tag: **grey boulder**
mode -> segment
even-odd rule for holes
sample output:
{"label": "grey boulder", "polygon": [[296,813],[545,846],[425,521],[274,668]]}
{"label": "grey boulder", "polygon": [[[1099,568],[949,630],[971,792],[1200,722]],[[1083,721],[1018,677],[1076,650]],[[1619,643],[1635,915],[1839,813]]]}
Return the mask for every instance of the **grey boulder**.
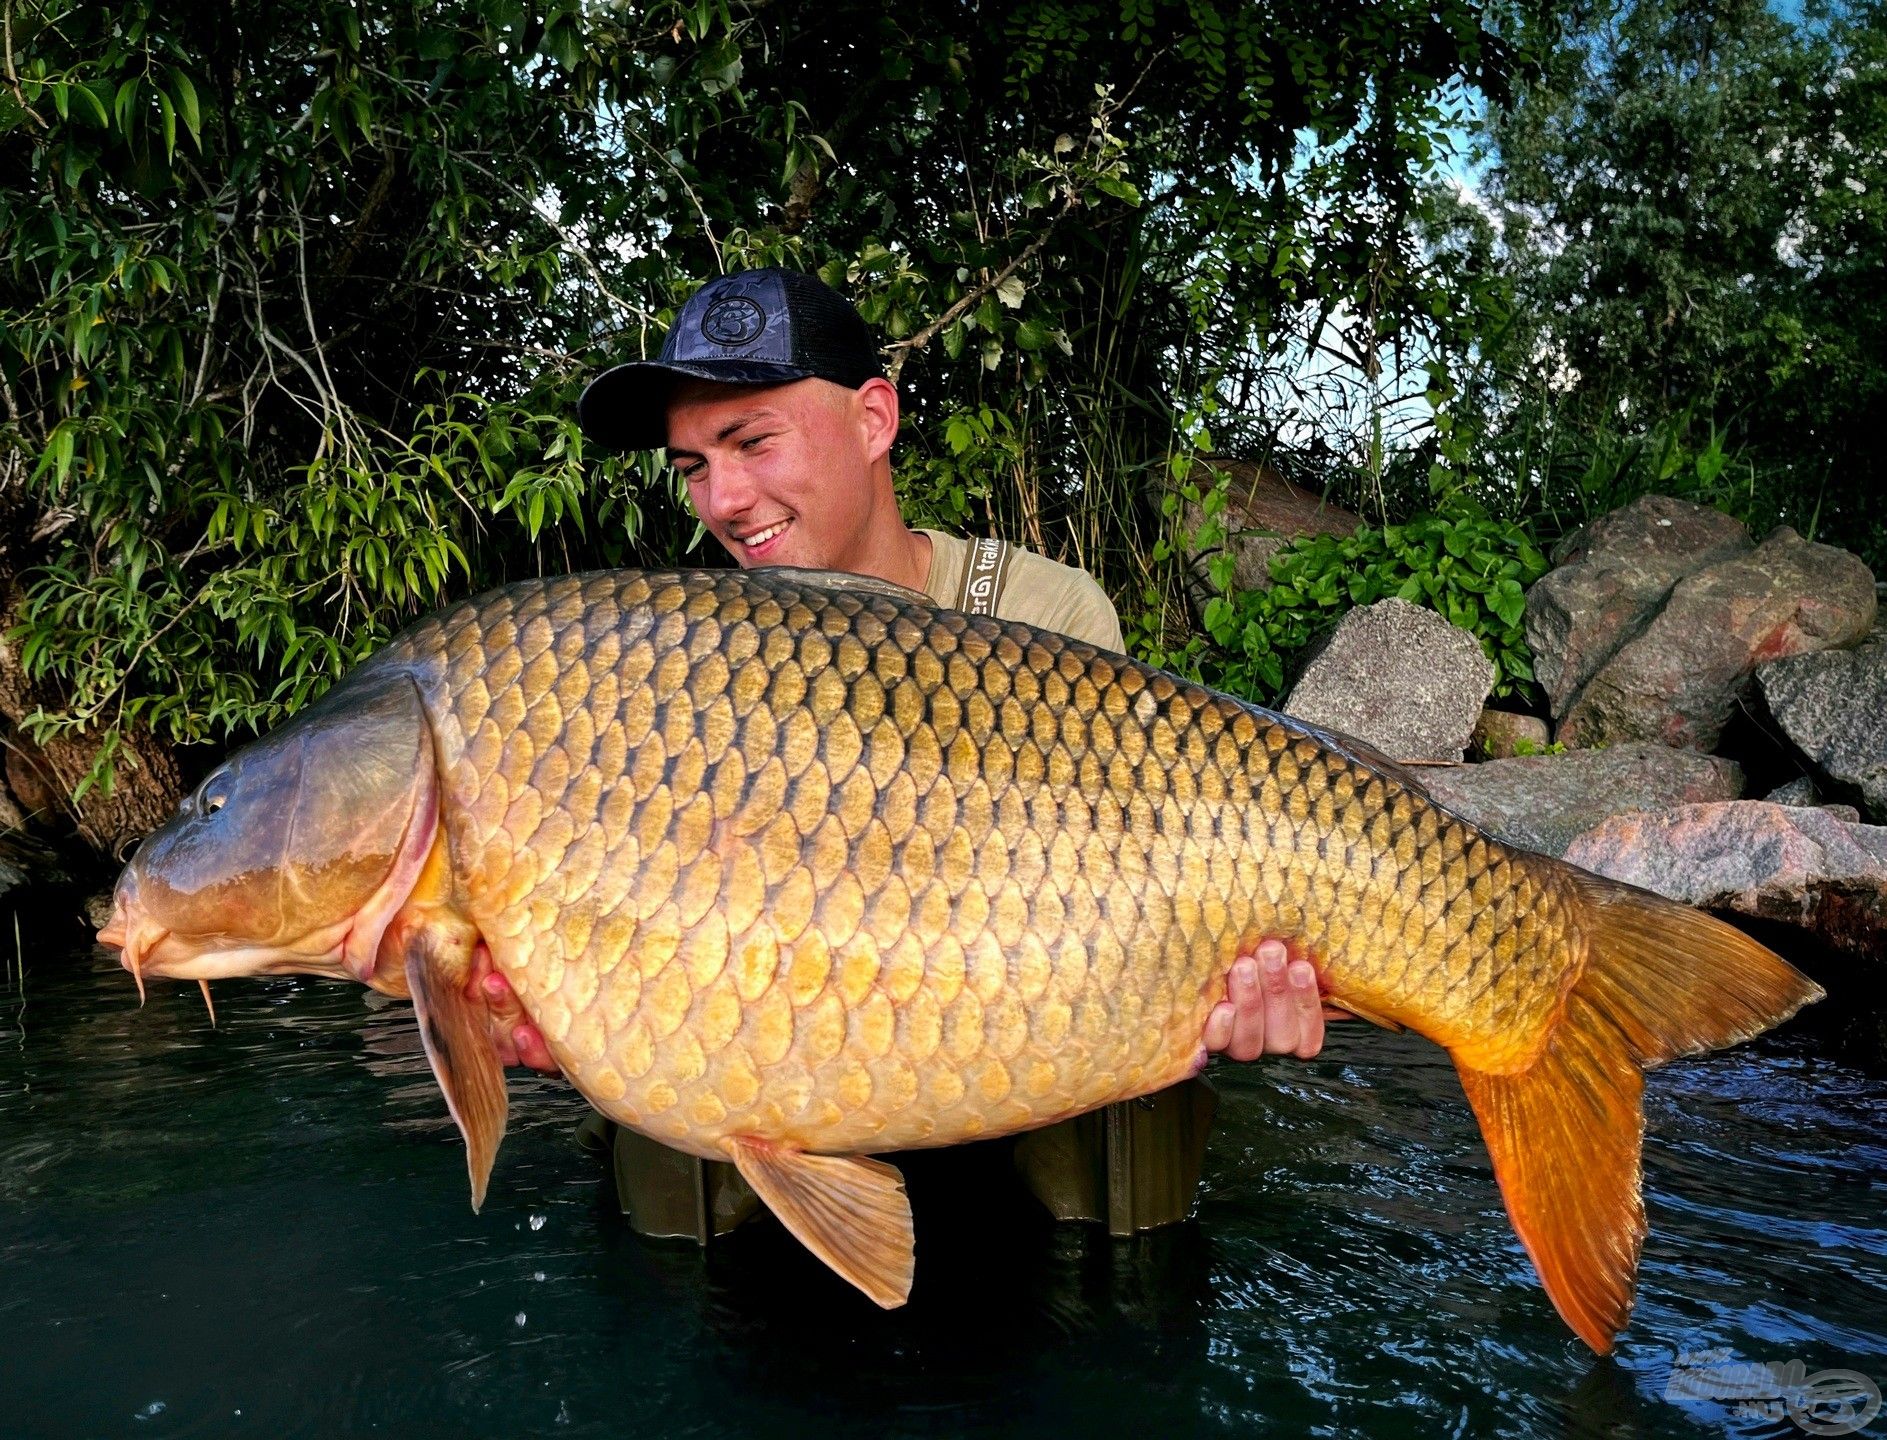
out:
{"label": "grey boulder", "polygon": [[1869,816],[1876,821],[1887,820],[1887,634],[1877,631],[1859,648],[1795,656],[1760,666],[1755,675],[1768,711],[1792,741],[1826,778],[1859,793]]}
{"label": "grey boulder", "polygon": [[1741,767],[1726,759],[1644,743],[1599,750],[1519,757],[1443,769],[1424,770],[1419,777],[1426,789],[1449,809],[1511,845],[1558,855],[1577,838],[1613,816],[1638,811],[1657,811],[1695,802],[1733,800],[1743,792]]}
{"label": "grey boulder", "polygon": [[1322,651],[1308,664],[1285,704],[1286,713],[1305,722],[1357,737],[1397,760],[1460,760],[1494,681],[1495,669],[1474,637],[1431,611],[1394,598],[1348,612]]}

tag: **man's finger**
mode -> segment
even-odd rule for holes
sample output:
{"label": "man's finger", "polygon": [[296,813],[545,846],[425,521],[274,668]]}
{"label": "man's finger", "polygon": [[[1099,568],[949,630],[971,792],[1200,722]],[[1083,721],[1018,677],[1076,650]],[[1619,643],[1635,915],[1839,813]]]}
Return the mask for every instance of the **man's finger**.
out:
{"label": "man's finger", "polygon": [[1300,1025],[1296,999],[1290,979],[1291,963],[1286,956],[1267,956],[1261,961],[1264,1008],[1264,1054],[1285,1054],[1295,1052],[1299,1041]]}
{"label": "man's finger", "polygon": [[1227,1055],[1236,1060],[1253,1060],[1264,1052],[1266,1035],[1266,1014],[1261,967],[1264,962],[1254,957],[1240,957],[1234,961],[1228,981],[1228,992],[1234,1011],[1232,1033],[1225,1048]]}
{"label": "man's finger", "polygon": [[1289,979],[1297,1030],[1296,1043],[1291,1053],[1302,1059],[1312,1058],[1321,1050],[1324,1037],[1323,1009],[1314,969],[1308,961],[1298,960],[1289,965]]}
{"label": "man's finger", "polygon": [[511,1033],[520,1061],[532,1069],[551,1074],[561,1074],[560,1068],[548,1050],[541,1033],[535,1025],[526,1022],[514,1026]]}
{"label": "man's finger", "polygon": [[1224,1051],[1231,1042],[1235,1013],[1234,1006],[1228,1001],[1222,1001],[1213,1008],[1207,1019],[1202,1044],[1208,1052]]}

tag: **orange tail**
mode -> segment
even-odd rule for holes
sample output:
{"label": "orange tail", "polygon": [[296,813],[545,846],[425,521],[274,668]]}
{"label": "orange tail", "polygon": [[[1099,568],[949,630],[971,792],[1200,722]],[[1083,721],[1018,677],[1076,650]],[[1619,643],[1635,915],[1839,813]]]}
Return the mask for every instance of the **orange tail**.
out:
{"label": "orange tail", "polygon": [[1821,989],[1772,952],[1726,923],[1644,891],[1576,872],[1588,913],[1588,953],[1544,1049],[1526,1070],[1508,1073],[1477,1071],[1456,1059],[1463,1086],[1480,1124],[1510,1218],[1562,1318],[1598,1353],[1609,1352],[1630,1311],[1645,1223],[1641,1195],[1642,1071],[1669,1059],[1749,1039],[1822,995]]}

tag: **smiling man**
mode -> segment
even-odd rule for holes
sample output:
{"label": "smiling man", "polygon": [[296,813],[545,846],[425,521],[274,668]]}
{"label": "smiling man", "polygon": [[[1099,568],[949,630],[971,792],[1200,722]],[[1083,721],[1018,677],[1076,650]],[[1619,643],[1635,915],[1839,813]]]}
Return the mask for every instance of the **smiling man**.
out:
{"label": "smiling man", "polygon": [[[899,396],[883,372],[870,331],[851,305],[815,277],[771,267],[713,279],[682,307],[657,359],[618,365],[593,382],[579,401],[580,426],[593,442],[616,451],[665,448],[703,525],[742,567],[786,565],[875,576],[926,594],[934,603],[1054,630],[1113,651],[1124,649],[1118,618],[1103,589],[1085,573],[1019,548],[907,527],[895,500],[890,453],[899,428]],[[1195,1180],[1152,1186],[1170,1198],[1147,1202],[1146,1169],[1195,1176],[1211,1103],[1205,1088],[1189,1082],[1161,1095],[1037,1132],[1022,1143],[1018,1159],[1031,1186],[1057,1214],[1106,1220],[1120,1234],[1184,1216]],[[1324,1016],[1313,966],[1268,940],[1232,965],[1226,998],[1210,1015],[1200,1049],[1246,1060],[1265,1054],[1315,1055],[1323,1044]],[[617,1132],[617,1173],[637,1228],[699,1235],[734,1224],[740,1205],[730,1167],[695,1162],[628,1132]],[[522,1063],[554,1069],[540,1035],[524,1020],[501,977],[486,970],[473,980],[505,1024]],[[691,1224],[660,1219],[687,1210]]]}

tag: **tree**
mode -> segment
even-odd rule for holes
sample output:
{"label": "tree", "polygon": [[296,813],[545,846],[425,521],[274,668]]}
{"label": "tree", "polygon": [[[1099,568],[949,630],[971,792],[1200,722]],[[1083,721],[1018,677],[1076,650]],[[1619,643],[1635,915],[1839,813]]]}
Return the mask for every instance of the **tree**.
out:
{"label": "tree", "polygon": [[1887,29],[1879,3],[1808,7],[1791,19],[1755,1],[1641,0],[1605,8],[1495,120],[1490,191],[1499,235],[1483,234],[1480,282],[1504,285],[1505,303],[1489,308],[1478,416],[1499,456],[1481,468],[1521,480],[1514,494],[1557,506],[1568,523],[1656,485],[1730,503],[1762,525],[1782,520],[1861,550],[1877,567],[1887,561],[1882,461],[1871,418],[1887,406],[1887,325],[1875,297],[1887,290],[1887,68]]}
{"label": "tree", "polygon": [[1406,223],[1452,85],[1501,90],[1547,18],[1541,5],[1239,3],[1228,0],[1016,0],[903,7],[663,1],[614,6],[508,0],[81,4],[3,0],[6,50],[0,101],[0,371],[6,408],[0,463],[17,685],[9,718],[43,742],[85,739],[86,776],[103,779],[125,735],[205,745],[288,714],[413,614],[465,591],[536,570],[696,557],[693,528],[652,463],[587,455],[571,418],[576,389],[603,362],[652,352],[680,300],[713,271],[777,260],[822,271],[879,324],[911,405],[900,479],[916,515],[1003,530],[1093,567],[1128,596],[1158,580],[1159,500],[1246,356],[1266,350],[1292,306],[1366,311],[1372,336],[1421,311]]}

